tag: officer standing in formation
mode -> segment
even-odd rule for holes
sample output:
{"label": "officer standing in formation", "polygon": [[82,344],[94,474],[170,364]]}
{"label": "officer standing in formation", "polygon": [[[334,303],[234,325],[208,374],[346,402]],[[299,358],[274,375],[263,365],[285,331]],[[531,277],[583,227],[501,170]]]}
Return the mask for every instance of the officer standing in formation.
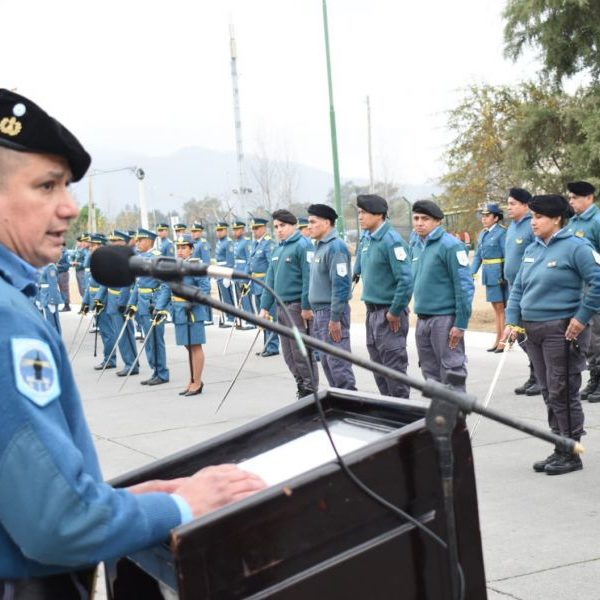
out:
{"label": "officer standing in formation", "polygon": [[[438,205],[428,200],[414,202],[412,209],[415,235],[411,238],[411,254],[413,285],[414,309],[418,317],[415,335],[420,367],[424,378],[447,383],[449,373],[455,373],[466,379],[467,374],[464,338],[464,332],[468,326],[474,289],[467,253],[462,242],[445,231],[441,224],[444,214]],[[465,385],[456,388],[465,391]]]}
{"label": "officer standing in formation", "polygon": [[[367,308],[366,327],[367,347],[371,360],[406,374],[408,363],[407,345],[406,338],[409,330],[408,307],[412,293],[412,278],[408,246],[400,234],[395,231],[387,220],[388,205],[385,199],[377,195],[359,195],[357,199],[358,215],[361,230],[365,232],[358,250],[356,262],[363,280],[362,299]],[[397,381],[387,379],[375,373],[376,383],[381,394],[409,399],[410,390],[408,386]]]}
{"label": "officer standing in formation", "polygon": [[64,301],[59,289],[57,264],[51,263],[42,268],[40,272],[39,283],[39,291],[38,300],[42,313],[48,322],[51,323],[58,333],[61,334],[61,328],[59,314],[59,307]]}
{"label": "officer standing in formation", "polygon": [[62,296],[62,304],[64,305],[60,312],[70,312],[70,286],[69,282],[70,258],[66,245],[64,245],[59,261],[56,263],[58,275],[58,283],[60,292]]}
{"label": "officer standing in formation", "polygon": [[[273,241],[267,233],[267,220],[263,218],[257,218],[253,217],[251,224],[251,228],[253,236],[253,240],[250,252],[249,272],[254,279],[265,280],[275,246]],[[264,346],[262,351],[256,354],[264,357],[271,357],[279,354],[279,338],[276,333],[269,331],[264,331]],[[259,313],[261,306],[261,299],[264,289],[260,285],[253,281],[251,282],[250,291],[252,298],[254,312]],[[275,308],[272,307],[270,314],[273,319],[276,315]]]}
{"label": "officer standing in formation", "polygon": [[[210,245],[204,236],[205,231],[204,226],[201,222],[194,222],[190,229],[194,242],[193,257],[206,264],[211,264],[211,250]],[[207,306],[207,317],[204,323],[206,326],[214,324],[213,317],[212,307]],[[208,292],[210,295],[210,279],[209,284]]]}
{"label": "officer standing in formation", "polygon": [[[171,293],[167,284],[151,276],[141,276],[136,279],[125,314],[131,316],[136,314],[146,339],[145,351],[148,363],[152,369],[152,376],[140,382],[143,385],[155,386],[169,381],[169,372],[166,361],[166,350],[164,338],[164,322],[167,316]],[[153,248],[157,234],[144,228],[139,228],[136,237],[139,256],[149,258],[161,256],[161,252]]]}
{"label": "officer standing in formation", "polygon": [[[234,268],[234,243],[228,235],[228,223],[224,221],[217,222],[215,230],[218,241],[217,242],[215,252],[216,264],[219,266],[225,266],[230,268]],[[235,304],[232,287],[232,280],[228,279],[217,279],[217,285],[220,299],[224,302],[235,307]],[[235,318],[231,315],[225,315],[221,314],[219,320],[219,327],[233,327]]]}
{"label": "officer standing in formation", "polygon": [[[532,197],[528,191],[522,188],[511,188],[508,193],[507,206],[508,214],[512,220],[506,231],[505,242],[505,253],[504,274],[508,287],[509,293],[521,264],[523,255],[528,245],[535,240],[531,226],[531,217],[528,204]],[[523,385],[516,388],[514,392],[519,395],[524,394],[531,396],[541,394],[541,388],[536,379],[531,360],[529,360],[530,375]],[[520,334],[517,340],[523,351],[527,352],[526,339],[525,334]],[[503,343],[499,346],[503,349]]]}
{"label": "officer standing in formation", "polygon": [[308,219],[308,217],[299,217],[298,220],[298,228],[302,235],[310,241],[312,242]]}
{"label": "officer standing in formation", "polygon": [[[246,223],[239,219],[235,219],[231,226],[233,232],[234,242],[234,267],[237,272],[249,273],[250,249],[250,242],[246,235]],[[238,307],[248,312],[253,312],[252,303],[250,297],[250,285],[240,280],[234,281],[235,289],[235,295]],[[255,329],[254,325],[246,323],[243,327],[240,325],[243,329]]]}
{"label": "officer standing in formation", "polygon": [[77,238],[76,249],[72,257],[71,264],[75,269],[76,279],[79,293],[82,298],[85,290],[84,282],[85,268],[86,258],[89,253],[88,246],[89,238],[89,234],[83,233]]}
{"label": "officer standing in formation", "polygon": [[[579,441],[584,432],[584,417],[579,395],[581,372],[585,367],[585,354],[589,346],[591,333],[588,324],[600,310],[600,256],[585,238],[572,234],[566,222],[574,214],[566,199],[559,195],[542,195],[533,197],[528,206],[533,213],[532,224],[535,240],[525,251],[520,269],[512,287],[508,303],[505,337],[515,339],[521,322],[527,336],[527,349],[541,386],[551,432]],[[557,450],[532,466],[535,471],[554,476],[582,469],[581,457]]]}
{"label": "officer standing in formation", "polygon": [[[314,245],[303,236],[296,227],[297,219],[289,210],[281,209],[272,214],[274,226],[279,242],[272,255],[265,282],[281,297],[292,320],[290,323],[281,307],[277,306],[276,311],[277,321],[283,325],[291,327],[295,325],[300,331],[310,334],[310,324],[314,316],[308,298],[310,275],[310,265],[314,252]],[[284,336],[281,340],[281,347],[284,359],[297,384],[297,398],[311,394],[314,390],[310,370],[295,341]],[[273,312],[275,300],[269,290],[264,290],[261,297],[260,311],[261,317],[268,318]],[[318,389],[318,372],[313,352],[309,352],[315,384]]]}
{"label": "officer standing in formation", "polygon": [[158,245],[158,250],[162,256],[173,257],[175,256],[175,247],[173,243],[169,237],[169,232],[170,228],[167,223],[161,223],[156,226],[156,231],[158,235],[159,240]]}
{"label": "officer standing in formation", "polygon": [[481,218],[484,228],[479,237],[477,248],[471,269],[473,276],[477,273],[481,265],[483,265],[482,282],[486,289],[486,300],[492,304],[495,314],[496,340],[492,347],[487,350],[490,352],[500,352],[504,351],[499,345],[503,335],[505,322],[504,314],[507,297],[507,286],[504,274],[504,267],[505,239],[506,231],[500,222],[503,218],[503,212],[497,203],[489,203],[480,210]]}
{"label": "officer standing in formation", "polygon": [[[128,374],[135,375],[139,373],[139,363],[135,363],[137,352],[136,347],[134,326],[131,320],[131,316],[126,317],[125,313],[130,299],[131,287],[116,288],[103,286],[97,295],[105,304],[105,311],[111,326],[109,341],[110,351],[116,356],[113,350],[119,335],[124,326],[123,334],[118,342],[118,349],[121,355],[124,366],[121,370],[117,371],[116,375],[122,377]],[[128,233],[120,230],[113,230],[108,237],[109,245],[124,246],[129,245],[130,237]]]}
{"label": "officer standing in formation", "polygon": [[[338,216],[334,209],[324,204],[311,204],[308,209],[311,236],[316,240],[316,248],[310,274],[309,301],[314,313],[314,337],[337,346],[346,351],[351,352],[350,335],[350,310],[349,301],[351,297],[351,260],[350,253],[345,243],[338,236],[334,226]],[[333,387],[356,390],[355,378],[351,363],[323,353],[321,357],[321,363],[329,385]]]}
{"label": "officer standing in formation", "polygon": [[232,465],[212,466],[191,476],[167,481],[148,481],[127,489],[115,489],[104,482],[65,346],[57,333],[39,314],[30,300],[36,295],[38,269],[58,260],[70,222],[76,218],[79,210],[69,191],[69,183],[82,179],[92,159],[69,131],[28,99],[8,90],[0,90],[0,154],[0,350],[0,389],[0,589],[0,598],[89,598],[81,571],[102,561],[126,556],[167,540],[172,529],[265,487],[262,481]]}
{"label": "officer standing in formation", "polygon": [[[180,395],[185,396],[201,395],[204,385],[202,378],[205,359],[203,346],[206,342],[205,328],[204,321],[207,320],[208,312],[204,305],[191,303],[186,299],[171,295],[171,309],[175,332],[176,344],[185,346],[188,352],[188,357],[190,372],[190,381]],[[191,234],[184,234],[176,239],[177,257],[187,262],[200,263],[200,259],[193,257],[194,247],[194,242]],[[185,276],[182,281],[185,284],[197,287],[205,293],[210,294],[210,283],[207,277]]]}
{"label": "officer standing in formation", "polygon": [[[567,183],[569,204],[576,214],[570,219],[568,227],[570,232],[577,237],[584,238],[590,242],[596,252],[600,252],[600,209],[594,204],[595,187],[590,183],[583,181]],[[591,340],[587,358],[590,375],[589,381],[581,392],[581,399],[594,403],[600,402],[600,314],[595,314],[590,323],[591,335]]]}

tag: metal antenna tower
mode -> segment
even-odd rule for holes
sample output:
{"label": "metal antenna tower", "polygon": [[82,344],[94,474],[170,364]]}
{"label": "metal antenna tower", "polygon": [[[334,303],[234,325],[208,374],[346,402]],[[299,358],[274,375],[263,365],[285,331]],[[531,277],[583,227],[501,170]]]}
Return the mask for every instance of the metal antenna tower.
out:
{"label": "metal antenna tower", "polygon": [[236,44],[234,34],[234,28],[231,22],[229,26],[230,36],[231,72],[233,97],[234,119],[235,124],[236,146],[238,173],[238,188],[233,190],[233,194],[238,194],[240,209],[244,208],[243,196],[249,194],[253,191],[246,185],[245,180],[244,159],[242,139],[242,131],[240,109],[240,103],[237,68],[237,55]]}

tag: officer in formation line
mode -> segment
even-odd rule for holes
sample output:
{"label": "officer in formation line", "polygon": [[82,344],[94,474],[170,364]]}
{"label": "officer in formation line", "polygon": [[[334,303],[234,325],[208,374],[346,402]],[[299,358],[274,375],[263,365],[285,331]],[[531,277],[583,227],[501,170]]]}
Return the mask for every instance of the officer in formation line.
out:
{"label": "officer in formation line", "polygon": [[[333,344],[346,351],[351,352],[350,333],[351,262],[350,253],[346,244],[338,236],[335,226],[338,215],[334,209],[324,204],[313,204],[308,207],[309,222],[311,235],[316,241],[316,247],[310,272],[309,293],[309,301],[314,313],[313,335],[319,339]],[[330,355],[321,354],[321,363],[326,377],[330,386],[352,390],[356,389],[355,377],[351,363]]]}
{"label": "officer in formation line", "polygon": [[[249,273],[255,278],[261,280],[265,280],[271,260],[275,245],[272,239],[267,233],[267,219],[253,217],[251,223],[251,228],[253,236],[253,240],[250,251],[249,266]],[[256,353],[263,357],[271,357],[279,354],[279,337],[276,333],[264,330],[264,342],[263,351]],[[254,312],[259,313],[261,305],[261,300],[264,288],[252,280],[250,287]],[[276,318],[275,308],[273,307],[270,313],[272,318]]]}
{"label": "officer in formation line", "polygon": [[[185,396],[194,396],[202,393],[204,385],[202,378],[205,358],[202,344],[206,343],[205,327],[204,323],[208,317],[207,307],[201,304],[191,303],[187,300],[171,294],[171,307],[172,317],[175,328],[175,334],[176,344],[185,346],[188,352],[190,372],[190,381],[180,395]],[[194,240],[190,234],[183,234],[176,239],[177,257],[186,261],[199,263],[200,259],[193,257],[194,249]],[[197,287],[205,293],[210,294],[210,282],[207,277],[185,276],[182,281],[186,284]]]}
{"label": "officer in formation line", "polygon": [[[228,235],[228,223],[225,221],[219,221],[215,228],[217,240],[215,251],[216,264],[219,266],[225,266],[230,268],[234,268],[234,243]],[[217,284],[220,300],[235,307],[234,290],[231,279],[217,279]],[[219,320],[219,327],[233,327],[235,318],[231,315],[224,315],[221,313]]]}
{"label": "officer in formation line", "polygon": [[486,289],[486,300],[491,303],[494,310],[496,334],[496,340],[492,347],[487,350],[491,352],[503,352],[499,344],[503,336],[505,321],[504,315],[507,296],[507,286],[504,274],[504,259],[506,230],[500,223],[503,218],[503,211],[497,203],[488,203],[479,211],[484,228],[479,236],[477,248],[471,268],[474,277],[483,264],[482,282]]}
{"label": "officer in formation line", "polygon": [[169,236],[170,226],[166,223],[159,223],[156,227],[156,231],[158,235],[158,243],[157,247],[159,251],[162,256],[171,257],[175,257],[175,247]]}
{"label": "officer in formation line", "polygon": [[56,263],[58,275],[58,285],[63,301],[62,300],[63,307],[60,312],[70,312],[70,289],[69,282],[70,256],[65,244],[63,246],[61,256],[58,262]]}
{"label": "officer in formation line", "polygon": [[[231,226],[234,240],[234,266],[235,270],[245,273],[249,272],[250,250],[250,241],[246,236],[246,223],[239,219],[235,219]],[[239,307],[248,312],[253,312],[252,303],[250,297],[250,284],[239,280],[234,281],[235,289],[235,296]],[[254,329],[255,325],[247,324],[238,326],[244,329]]]}
{"label": "officer in formation line", "polygon": [[[365,303],[367,311],[366,324],[367,347],[371,360],[406,374],[408,363],[408,358],[406,338],[409,330],[408,307],[412,293],[412,278],[408,246],[400,234],[395,231],[387,219],[388,206],[387,201],[376,194],[357,196],[357,204],[360,227],[364,234],[358,249],[354,275],[362,275],[363,287],[361,300]],[[375,373],[376,383],[381,394],[409,399],[410,387],[395,380],[389,380]]]}
{"label": "officer in formation line", "polygon": [[[505,252],[504,275],[507,282],[509,293],[521,265],[524,251],[535,238],[531,225],[531,217],[528,204],[532,198],[531,194],[523,188],[511,188],[508,193],[507,206],[508,213],[512,220],[507,229],[505,239]],[[519,395],[524,394],[532,396],[541,394],[541,388],[536,378],[531,359],[529,359],[530,375],[523,385],[515,388],[514,392]],[[517,339],[520,347],[527,353],[527,346],[526,337],[522,332]]]}
{"label": "officer in formation line", "polygon": [[61,335],[61,328],[59,314],[59,307],[63,304],[64,300],[59,289],[58,276],[58,269],[56,263],[50,263],[40,270],[39,283],[39,292],[36,300],[36,304],[46,319],[56,330]]}
{"label": "officer in formation line", "polygon": [[38,269],[58,260],[65,233],[79,213],[68,184],[82,180],[92,158],[70,132],[29,99],[3,88],[0,92],[0,274],[0,374],[0,478],[0,598],[88,598],[92,582],[83,578],[95,564],[141,551],[167,539],[174,528],[266,487],[262,481],[232,465],[209,467],[189,477],[143,482],[128,489],[115,489],[104,481],[65,346],[57,332],[41,317],[32,302],[37,288]]}
{"label": "officer in formation line", "polygon": [[[289,327],[296,325],[300,331],[310,334],[310,325],[314,316],[308,298],[310,267],[314,253],[314,245],[296,228],[297,218],[290,211],[283,209],[275,211],[272,215],[274,226],[279,242],[272,254],[265,281],[282,299],[291,318],[291,323],[287,318],[286,313],[280,306],[276,305],[276,317],[278,322]],[[296,381],[298,399],[313,392],[313,384],[310,371],[306,362],[294,340],[283,336],[280,341],[282,353],[287,366]],[[260,301],[260,315],[267,319],[273,312],[275,300],[270,291],[264,289]],[[315,384],[318,389],[318,372],[314,358],[314,352],[310,351],[309,355],[313,369]]]}
{"label": "officer in formation line", "polygon": [[[569,204],[575,212],[574,216],[570,219],[568,227],[570,232],[577,237],[583,238],[589,241],[596,252],[600,252],[600,210],[594,203],[596,188],[590,183],[583,181],[576,181],[567,184]],[[594,403],[600,402],[600,314],[595,314],[590,323],[591,335],[591,340],[587,358],[590,377],[585,387],[581,392],[581,399]]]}
{"label": "officer in formation line", "polygon": [[[211,250],[210,245],[204,236],[205,229],[203,224],[200,222],[194,222],[191,227],[190,230],[194,243],[193,257],[198,259],[205,264],[211,264]],[[212,307],[207,306],[207,317],[204,324],[207,325],[214,325]],[[210,284],[207,292],[210,293]]]}
{"label": "officer in formation line", "polygon": [[80,296],[83,297],[85,289],[84,283],[85,267],[86,258],[89,253],[88,245],[89,241],[89,234],[83,232],[77,239],[76,244],[76,248],[72,256],[71,265],[75,270],[76,280]]}

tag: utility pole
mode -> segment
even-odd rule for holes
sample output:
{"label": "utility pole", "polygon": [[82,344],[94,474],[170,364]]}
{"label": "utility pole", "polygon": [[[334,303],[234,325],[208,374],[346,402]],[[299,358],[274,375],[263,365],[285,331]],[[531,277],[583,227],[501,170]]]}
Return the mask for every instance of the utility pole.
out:
{"label": "utility pole", "polygon": [[374,193],[373,161],[372,160],[372,147],[371,124],[370,103],[370,99],[368,94],[366,98],[367,114],[367,120],[368,142],[368,155],[369,167],[370,193]]}
{"label": "utility pole", "polygon": [[97,229],[96,216],[96,210],[93,198],[93,175],[89,173],[88,180],[88,231],[92,233],[96,233]]}
{"label": "utility pole", "polygon": [[332,152],[334,176],[335,208],[338,214],[337,225],[338,232],[343,238],[345,231],[345,222],[341,202],[341,191],[338,160],[337,142],[335,112],[334,106],[329,43],[328,25],[326,0],[322,0],[326,58],[330,111],[329,109]]}
{"label": "utility pole", "polygon": [[231,70],[235,131],[238,174],[238,188],[233,190],[233,193],[238,194],[240,211],[244,209],[244,195],[250,194],[252,190],[248,188],[245,182],[244,157],[242,139],[242,130],[240,108],[240,100],[237,69],[237,52],[233,25],[231,22],[229,26],[230,36]]}

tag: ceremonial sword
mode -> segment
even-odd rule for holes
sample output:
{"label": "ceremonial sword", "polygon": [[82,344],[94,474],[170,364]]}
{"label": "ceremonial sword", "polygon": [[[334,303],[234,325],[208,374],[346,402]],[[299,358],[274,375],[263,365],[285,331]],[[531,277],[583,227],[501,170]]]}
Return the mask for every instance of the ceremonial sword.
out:
{"label": "ceremonial sword", "polygon": [[75,352],[71,357],[70,359],[71,365],[80,350],[87,335],[88,334],[90,333],[92,328],[94,324],[94,320],[93,319],[89,327],[87,328],[82,336]]}
{"label": "ceremonial sword", "polygon": [[71,354],[71,352],[75,344],[76,338],[84,318],[86,315],[86,313],[81,313],[81,316],[78,324],[76,329],[69,347],[68,354]]}
{"label": "ceremonial sword", "polygon": [[[234,332],[235,326],[232,326],[227,338],[225,346],[223,351],[223,355],[226,355],[226,353]],[[239,299],[237,304],[237,308],[240,309],[242,308],[242,303],[243,299],[247,294],[247,292],[242,291],[242,292]],[[241,325],[241,319],[239,319],[240,323],[240,327]],[[231,285],[234,285],[233,281]],[[249,286],[247,289],[250,290]]]}
{"label": "ceremonial sword", "polygon": [[130,375],[134,368],[138,363],[140,357],[146,345],[150,338],[150,335],[153,331],[156,325],[153,319],[151,323],[151,327],[145,335],[145,337],[141,347],[127,374],[125,379],[118,391],[121,392],[124,387],[129,379]]}
{"label": "ceremonial sword", "polygon": [[123,325],[112,349],[107,359],[104,363],[102,370],[99,376],[97,381],[99,382],[105,371],[108,364],[115,353],[118,345],[127,327],[130,317],[126,315]]}
{"label": "ceremonial sword", "polygon": [[257,341],[262,330],[261,328],[257,328],[257,331],[253,341],[248,350],[234,377],[226,391],[223,397],[216,410],[215,409],[215,414],[218,413],[223,404],[227,398],[230,392],[235,384],[251,353]]}

